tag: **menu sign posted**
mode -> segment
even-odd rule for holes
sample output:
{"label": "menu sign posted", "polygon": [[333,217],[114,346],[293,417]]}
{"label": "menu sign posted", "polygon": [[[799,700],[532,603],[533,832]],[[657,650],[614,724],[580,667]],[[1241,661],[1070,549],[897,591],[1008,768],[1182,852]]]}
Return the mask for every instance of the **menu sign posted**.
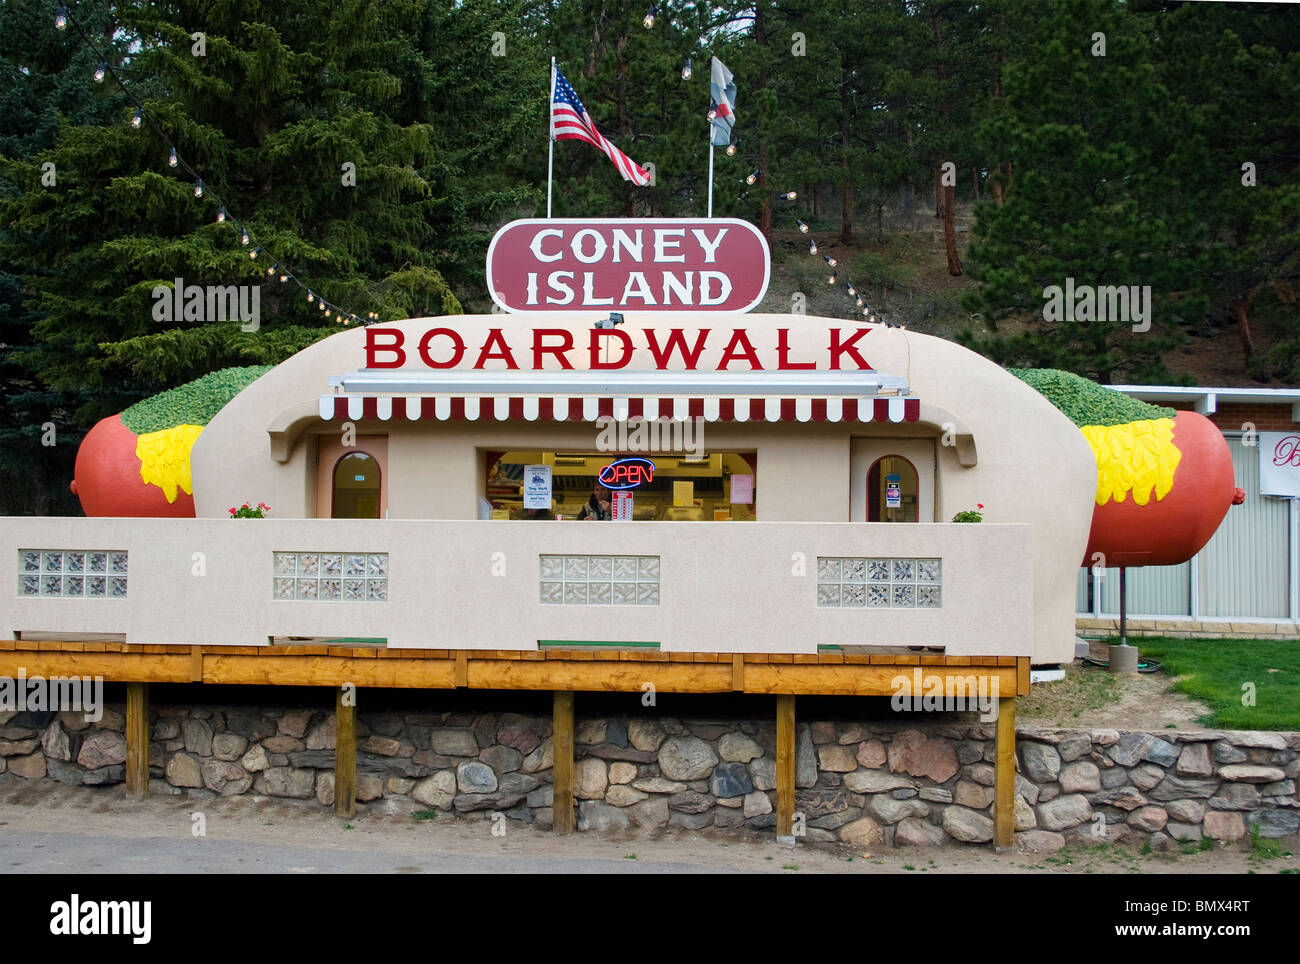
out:
{"label": "menu sign posted", "polygon": [[526,465],[524,469],[523,490],[523,508],[528,509],[550,509],[552,505],[552,467],[548,465]]}
{"label": "menu sign posted", "polygon": [[753,490],[754,476],[749,474],[743,475],[732,475],[730,483],[730,503],[747,505],[753,502]]}
{"label": "menu sign posted", "polygon": [[901,508],[901,490],[900,477],[896,475],[888,475],[886,481],[886,508]]}
{"label": "menu sign posted", "polygon": [[633,492],[624,490],[611,493],[611,521],[633,521]]}
{"label": "menu sign posted", "polygon": [[632,219],[530,219],[513,221],[498,230],[488,249],[486,268],[487,287],[497,305],[509,312],[557,310],[653,311],[658,312],[747,311],[757,306],[766,293],[770,274],[770,252],[765,238],[755,226],[740,219]]}
{"label": "menu sign posted", "polygon": [[1260,494],[1300,499],[1300,433],[1262,432],[1258,434],[1260,466]]}

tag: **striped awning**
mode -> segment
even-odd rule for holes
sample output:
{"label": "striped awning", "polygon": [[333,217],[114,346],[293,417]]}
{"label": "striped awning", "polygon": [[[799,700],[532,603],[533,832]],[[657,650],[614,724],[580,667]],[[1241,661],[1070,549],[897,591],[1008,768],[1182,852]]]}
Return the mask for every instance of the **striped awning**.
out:
{"label": "striped awning", "polygon": [[422,372],[366,370],[329,379],[336,393],[320,396],[320,417],[325,420],[595,421],[605,419],[703,419],[710,422],[899,422],[919,420],[920,403],[902,379],[870,371],[832,371],[729,373],[635,371],[529,372]]}
{"label": "striped awning", "polygon": [[775,422],[784,421],[813,422],[914,422],[919,418],[920,402],[916,397],[718,397],[518,396],[498,395],[470,396],[339,395],[320,396],[320,417],[325,420],[400,420],[569,421],[626,420],[630,418],[683,420],[702,417],[707,422]]}

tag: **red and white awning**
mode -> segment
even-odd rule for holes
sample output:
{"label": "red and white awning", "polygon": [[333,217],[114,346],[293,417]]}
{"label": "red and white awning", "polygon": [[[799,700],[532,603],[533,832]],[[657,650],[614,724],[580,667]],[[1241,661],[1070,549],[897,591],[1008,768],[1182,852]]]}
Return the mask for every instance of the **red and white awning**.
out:
{"label": "red and white awning", "polygon": [[709,422],[786,421],[811,422],[913,422],[919,419],[920,401],[914,397],[843,398],[839,397],[676,397],[448,395],[428,396],[354,395],[321,395],[319,416],[325,420],[395,420],[596,421],[604,419],[624,421],[630,418],[683,420],[700,417]]}
{"label": "red and white awning", "polygon": [[416,420],[575,421],[700,418],[710,422],[902,422],[919,420],[920,403],[902,380],[870,371],[839,371],[714,373],[642,371],[552,371],[420,372],[400,371],[364,371],[330,378],[337,394],[321,395],[319,412],[322,420]]}

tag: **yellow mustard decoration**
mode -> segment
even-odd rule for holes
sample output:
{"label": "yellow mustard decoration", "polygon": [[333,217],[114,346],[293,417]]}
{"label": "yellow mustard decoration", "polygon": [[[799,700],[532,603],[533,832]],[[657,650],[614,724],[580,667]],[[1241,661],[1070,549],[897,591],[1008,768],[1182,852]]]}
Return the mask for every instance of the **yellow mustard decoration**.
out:
{"label": "yellow mustard decoration", "polygon": [[175,503],[178,485],[186,494],[192,494],[190,455],[193,444],[203,429],[202,426],[183,424],[173,428],[140,435],[137,442],[136,455],[141,464],[140,474],[143,482],[160,487],[169,503]]}
{"label": "yellow mustard decoration", "polygon": [[1104,505],[1112,498],[1122,504],[1131,490],[1136,505],[1146,505],[1154,488],[1156,501],[1162,500],[1172,488],[1175,472],[1181,460],[1181,453],[1173,442],[1174,419],[1160,418],[1109,426],[1082,426],[1080,430],[1091,446],[1098,466],[1097,505]]}

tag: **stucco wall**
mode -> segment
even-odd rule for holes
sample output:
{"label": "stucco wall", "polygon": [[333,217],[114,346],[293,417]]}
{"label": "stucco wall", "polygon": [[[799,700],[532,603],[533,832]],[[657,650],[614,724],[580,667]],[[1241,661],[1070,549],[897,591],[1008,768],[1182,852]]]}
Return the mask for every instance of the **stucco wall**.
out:
{"label": "stucco wall", "polygon": [[[866,360],[881,374],[904,377],[925,406],[956,416],[973,435],[979,463],[961,467],[952,446],[937,444],[936,517],[942,520],[982,502],[986,521],[1031,525],[1032,589],[1008,580],[1001,595],[1031,591],[1035,618],[1034,658],[1038,662],[1069,660],[1073,652],[1075,575],[1090,525],[1096,481],[1094,457],[1078,430],[1044,398],[993,363],[951,342],[912,332],[867,325],[872,332],[858,343]],[[309,516],[314,512],[304,473],[315,473],[313,432],[338,433],[342,424],[311,417],[318,397],[329,392],[328,376],[348,374],[364,366],[365,329],[347,330],[294,356],[240,394],[206,428],[191,453],[198,516],[223,517],[228,507],[248,500],[269,502],[278,518]],[[480,450],[516,447],[595,447],[595,424],[468,422],[393,422],[357,423],[357,434],[384,432],[390,437],[389,518],[474,519],[480,487]],[[942,424],[710,423],[706,428],[709,447],[755,449],[758,453],[758,516],[761,521],[848,521],[850,439],[873,434],[942,438]],[[672,321],[627,312],[626,330],[638,348],[628,367],[639,370],[654,366],[641,327],[683,328],[692,341],[697,327],[714,329],[698,365],[701,372],[715,369],[734,328],[744,328],[765,369],[777,368],[777,329],[788,329],[789,359],[829,367],[829,329],[843,326],[846,336],[861,327],[812,316],[766,315],[678,315]],[[454,325],[469,346],[461,367],[472,367],[489,328],[500,328],[524,367],[532,366],[532,328],[570,328],[581,347],[595,318],[588,313],[411,319],[394,325],[406,333],[408,368],[425,371],[413,348],[427,327]],[[273,461],[267,429],[293,423],[293,413],[303,414],[288,462]],[[587,367],[584,348],[570,355],[576,369]],[[731,371],[748,370],[744,361],[731,363]],[[558,368],[555,358],[547,355],[545,368]]]}

